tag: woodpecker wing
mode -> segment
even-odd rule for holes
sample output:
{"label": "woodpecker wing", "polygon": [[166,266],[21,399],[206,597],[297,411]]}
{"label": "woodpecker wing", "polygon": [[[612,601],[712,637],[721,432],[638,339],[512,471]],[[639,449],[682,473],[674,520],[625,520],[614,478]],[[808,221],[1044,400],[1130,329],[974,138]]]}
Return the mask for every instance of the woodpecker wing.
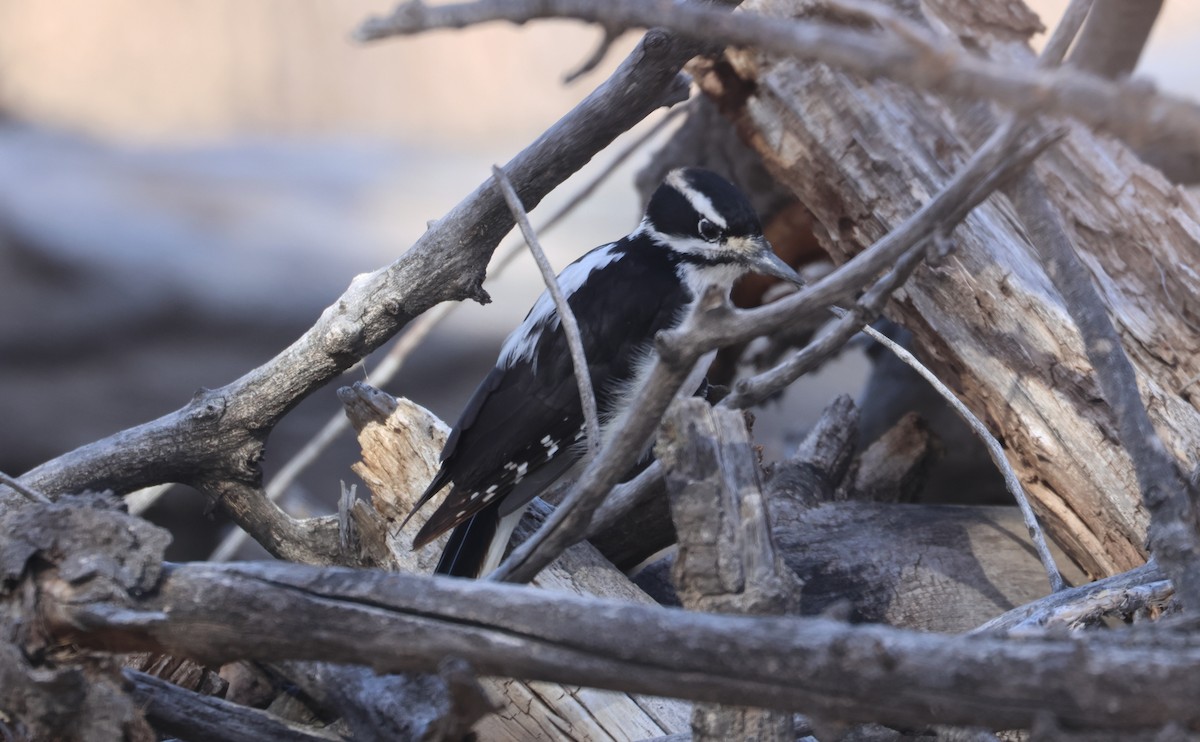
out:
{"label": "woodpecker wing", "polygon": [[[416,548],[459,524],[487,506],[512,494],[514,487],[558,458],[575,456],[583,438],[583,416],[568,346],[551,299],[544,294],[505,344],[498,361],[467,404],[444,449],[442,467],[421,502],[452,480],[454,488],[413,540]],[[615,414],[623,392],[644,359],[655,332],[673,325],[691,297],[665,251],[649,248],[634,237],[595,249],[563,271],[558,278],[579,325],[601,419]],[[520,502],[501,502],[501,513],[510,513],[537,494],[529,491]]]}

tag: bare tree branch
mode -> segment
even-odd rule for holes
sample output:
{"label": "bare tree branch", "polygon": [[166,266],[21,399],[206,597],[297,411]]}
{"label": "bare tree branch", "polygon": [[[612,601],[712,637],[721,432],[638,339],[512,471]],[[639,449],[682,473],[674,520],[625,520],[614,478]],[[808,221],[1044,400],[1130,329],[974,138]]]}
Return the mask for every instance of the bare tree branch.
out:
{"label": "bare tree branch", "polygon": [[[670,109],[651,127],[617,152],[605,166],[548,218],[537,230],[543,235],[557,226],[590,196],[620,167],[690,107],[683,105]],[[447,302],[434,307],[413,321],[380,363],[368,374],[367,383],[377,387],[385,384],[400,370],[409,356],[436,327],[462,304],[455,302]],[[347,417],[341,410],[333,414],[317,434],[281,468],[264,489],[267,498],[276,502],[295,480],[332,442],[349,425]],[[211,554],[210,561],[227,561],[235,554],[249,536],[245,530],[235,527]],[[493,277],[503,272],[521,252],[521,240],[512,240],[508,245],[497,250],[490,272]]]}
{"label": "bare tree branch", "polygon": [[[21,481],[52,496],[92,489],[111,489],[119,494],[166,481],[190,483],[218,499],[234,493],[238,501],[228,504],[235,520],[277,555],[282,555],[280,537],[296,533],[295,521],[262,495],[259,464],[267,436],[277,421],[302,399],[379,346],[413,318],[440,302],[468,298],[487,300],[480,286],[491,251],[514,222],[489,179],[437,223],[397,262],[358,278],[303,336],[269,362],[221,389],[203,391],[184,409],[76,450],[25,473]],[[619,135],[654,110],[676,89],[680,67],[702,47],[660,31],[651,31],[608,80],[505,167],[525,204],[533,205]],[[316,547],[317,562],[335,552],[327,542]]]}
{"label": "bare tree branch", "polygon": [[578,597],[538,589],[492,583],[278,563],[230,565],[200,564],[170,566],[155,592],[128,597],[122,606],[86,601],[65,583],[46,576],[45,625],[74,642],[109,649],[153,649],[202,658],[307,659],[371,665],[379,671],[434,670],[447,655],[465,658],[481,673],[530,678],[727,703],[806,711],[829,720],[900,724],[954,723],[1025,729],[1041,714],[1051,714],[1064,724],[1091,729],[1135,730],[1167,723],[1200,724],[1200,646],[1190,634],[1161,631],[1025,636],[1018,641],[979,636],[948,636],[811,618],[753,617],[707,614]]}
{"label": "bare tree branch", "polygon": [[1148,39],[1151,30],[1162,8],[1162,0],[1096,0],[1083,32],[1070,57],[1070,64],[1108,78],[1115,78],[1132,74]]}
{"label": "bare tree branch", "polygon": [[1200,107],[1176,96],[1152,91],[1143,83],[1114,82],[1069,69],[1044,70],[1012,67],[969,54],[958,45],[942,41],[925,29],[908,25],[905,34],[875,34],[817,20],[795,20],[659,2],[624,0],[596,3],[585,0],[484,0],[476,3],[426,6],[419,0],[409,0],[387,16],[368,19],[356,30],[359,40],[372,40],[442,28],[457,28],[497,20],[523,23],[533,19],[567,17],[610,26],[667,28],[691,36],[825,63],[872,78],[884,77],[948,95],[990,99],[1020,114],[1056,113],[1071,115],[1098,129],[1115,133],[1135,144],[1162,143],[1190,152],[1200,138]]}
{"label": "bare tree branch", "polygon": [[31,502],[40,503],[47,503],[51,501],[48,497],[37,490],[23,484],[18,480],[0,471],[0,485],[6,485],[19,494]]}
{"label": "bare tree branch", "polygon": [[720,402],[721,406],[739,409],[752,407],[765,401],[789,385],[801,376],[816,368],[837,351],[866,324],[873,322],[879,315],[891,295],[909,276],[924,259],[927,240],[923,240],[901,257],[895,266],[876,282],[854,306],[852,310],[843,314],[832,327],[801,350],[774,367],[753,377],[738,381],[732,393]]}
{"label": "bare tree branch", "polygon": [[1140,608],[1152,605],[1163,606],[1175,592],[1158,565],[1151,561],[1130,571],[1064,590],[1013,609],[983,624],[969,633],[976,634],[1022,634],[1056,626],[1077,628],[1102,617],[1116,613],[1128,614]]}
{"label": "bare tree branch", "polygon": [[588,441],[588,455],[593,458],[599,449],[601,442],[596,400],[589,368],[578,323],[558,282],[555,271],[545,254],[516,193],[502,168],[493,165],[494,178],[533,256],[556,308],[558,318],[568,345],[580,398]]}

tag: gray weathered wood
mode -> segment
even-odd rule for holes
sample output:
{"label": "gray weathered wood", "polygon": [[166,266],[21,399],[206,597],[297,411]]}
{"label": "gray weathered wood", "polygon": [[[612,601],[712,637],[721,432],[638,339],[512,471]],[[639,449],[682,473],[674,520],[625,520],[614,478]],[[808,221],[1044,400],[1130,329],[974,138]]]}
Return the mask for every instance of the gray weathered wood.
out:
{"label": "gray weathered wood", "polygon": [[1029,635],[1017,640],[980,636],[951,636],[812,618],[721,615],[635,604],[496,583],[274,562],[170,566],[154,593],[126,596],[118,606],[100,596],[88,602],[51,572],[41,574],[44,625],[57,639],[110,649],[167,651],[213,661],[237,657],[273,660],[291,658],[366,664],[382,672],[434,670],[448,655],[467,659],[478,672],[734,704],[799,709],[831,721],[868,721],[906,725],[937,723],[1023,729],[1047,713],[1075,727],[1134,730],[1168,723],[1200,724],[1200,645],[1192,633],[1161,630]]}
{"label": "gray weathered wood", "polygon": [[[940,267],[920,269],[890,307],[890,313],[912,330],[926,359],[1001,436],[1052,534],[1094,575],[1122,571],[1142,563],[1147,520],[1128,460],[1112,434],[1113,416],[1098,397],[1079,338],[1004,199],[995,196],[954,232],[958,248]],[[956,106],[887,82],[868,82],[817,64],[799,64],[738,49],[704,86],[713,92],[740,91],[740,98],[723,100],[743,134],[817,217],[817,234],[838,260],[850,257],[919,207],[926,196],[940,188],[979,138],[980,107]],[[1200,251],[1200,206],[1192,195],[1175,188],[1118,144],[1071,124],[1071,135],[1037,166],[1060,210],[1118,324],[1156,426],[1177,458],[1186,459],[1200,439],[1200,417],[1183,385],[1200,371],[1200,354],[1183,297],[1200,293],[1196,276],[1163,267],[1188,262],[1183,256]],[[1014,65],[1030,65],[1028,12],[1017,0],[980,5],[951,0],[920,5],[960,39]],[[790,14],[794,3],[756,2],[755,9]]]}
{"label": "gray weathered wood", "polygon": [[243,707],[217,697],[189,691],[158,677],[134,670],[126,670],[126,674],[133,686],[132,696],[142,707],[147,717],[159,731],[187,739],[218,739],[230,742],[258,742],[262,740],[278,740],[282,742],[324,742],[342,740],[343,736],[327,731],[321,731],[291,723],[260,710]]}
{"label": "gray weathered wood", "polygon": [[[799,585],[776,551],[759,482],[758,464],[741,411],[711,408],[703,399],[687,398],[676,401],[664,419],[655,450],[663,468],[679,545],[673,571],[677,592],[685,608],[704,611],[750,614],[780,614],[796,607]],[[796,739],[791,712],[707,704],[697,704],[692,717],[693,738],[700,741],[737,739],[788,742]]]}

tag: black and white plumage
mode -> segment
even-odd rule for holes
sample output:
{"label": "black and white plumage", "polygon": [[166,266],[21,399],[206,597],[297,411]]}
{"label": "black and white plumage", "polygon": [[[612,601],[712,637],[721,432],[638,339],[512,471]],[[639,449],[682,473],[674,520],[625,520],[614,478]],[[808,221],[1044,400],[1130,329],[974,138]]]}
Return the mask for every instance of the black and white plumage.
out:
{"label": "black and white plumage", "polygon": [[[672,171],[653,195],[638,229],[617,241],[594,249],[564,269],[557,279],[579,325],[603,432],[622,414],[623,405],[644,371],[656,332],[674,327],[706,286],[715,284],[728,290],[739,276],[752,271],[799,283],[799,276],[773,254],[754,211],[743,193],[714,172],[691,168]],[[413,513],[451,482],[451,492],[414,537],[414,548],[421,548],[449,529],[454,529],[437,569],[439,573],[477,577],[498,565],[512,530],[528,503],[572,466],[586,447],[583,414],[568,345],[549,292],[543,293],[521,324],[509,335],[493,368],[470,399],[445,444],[440,469],[413,509]]]}

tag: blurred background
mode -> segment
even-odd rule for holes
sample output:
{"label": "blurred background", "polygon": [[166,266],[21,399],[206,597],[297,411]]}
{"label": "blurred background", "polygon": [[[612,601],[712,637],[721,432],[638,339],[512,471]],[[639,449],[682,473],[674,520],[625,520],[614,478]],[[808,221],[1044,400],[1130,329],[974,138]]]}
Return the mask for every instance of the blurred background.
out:
{"label": "blurred background", "polygon": [[[435,220],[590,91],[635,43],[636,34],[621,40],[598,70],[567,86],[561,81],[598,43],[600,32],[571,22],[489,26],[360,46],[349,40],[350,31],[368,14],[388,12],[392,3],[375,0],[169,0],[0,0],[0,442],[0,470],[14,475],[75,447],[181,407],[199,387],[219,387],[271,357],[307,328],[358,274],[393,261]],[[387,389],[425,405],[450,423],[542,286],[532,261],[525,255],[486,284],[494,303],[459,307],[413,354]],[[556,268],[629,230],[641,216],[632,177],[654,150],[646,147],[544,242]],[[1166,89],[1200,99],[1200,82],[1194,74],[1200,31],[1200,3],[1168,1],[1138,71]],[[836,391],[857,394],[866,375],[864,361],[843,358],[759,417],[780,442],[798,436]],[[340,480],[353,481],[354,441],[347,432],[296,485],[288,501],[297,513],[333,510]],[[198,494],[175,491],[154,513],[178,533],[173,559],[204,557],[214,545],[218,526]],[[272,436],[266,463],[268,478],[339,409],[332,385],[304,403]],[[533,212],[535,225],[604,167],[620,142]],[[1035,0],[1031,5],[1052,26],[1067,0]],[[631,141],[653,124],[652,119],[622,141]],[[345,381],[364,378],[359,367]]]}

